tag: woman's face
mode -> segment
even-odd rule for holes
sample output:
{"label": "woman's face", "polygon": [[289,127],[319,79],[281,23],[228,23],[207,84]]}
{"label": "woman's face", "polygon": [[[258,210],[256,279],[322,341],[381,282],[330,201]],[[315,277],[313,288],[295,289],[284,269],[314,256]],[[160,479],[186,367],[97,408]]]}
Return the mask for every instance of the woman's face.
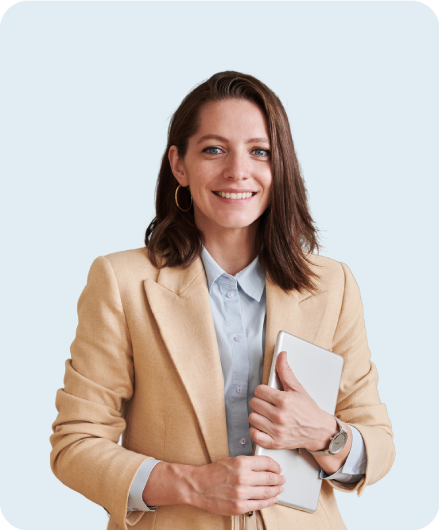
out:
{"label": "woman's face", "polygon": [[[193,200],[195,221],[199,229],[238,228],[247,227],[256,221],[266,209],[269,203],[272,175],[269,138],[265,116],[258,106],[246,100],[235,100],[231,99],[208,104],[202,108],[200,115],[201,122],[198,132],[189,139],[188,148],[185,158],[179,160],[176,146],[171,146],[168,156],[175,176],[182,187],[189,186]],[[179,197],[188,191],[179,189]]]}

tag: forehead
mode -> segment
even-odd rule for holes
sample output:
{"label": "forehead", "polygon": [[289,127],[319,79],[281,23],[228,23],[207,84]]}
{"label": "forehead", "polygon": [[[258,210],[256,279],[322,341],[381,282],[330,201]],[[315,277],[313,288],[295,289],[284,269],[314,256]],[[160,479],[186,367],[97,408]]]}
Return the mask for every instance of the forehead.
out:
{"label": "forehead", "polygon": [[204,105],[200,111],[200,124],[199,129],[194,137],[197,139],[206,134],[218,134],[226,136],[238,137],[243,134],[257,136],[268,136],[267,124],[264,112],[253,102],[246,100],[229,99]]}

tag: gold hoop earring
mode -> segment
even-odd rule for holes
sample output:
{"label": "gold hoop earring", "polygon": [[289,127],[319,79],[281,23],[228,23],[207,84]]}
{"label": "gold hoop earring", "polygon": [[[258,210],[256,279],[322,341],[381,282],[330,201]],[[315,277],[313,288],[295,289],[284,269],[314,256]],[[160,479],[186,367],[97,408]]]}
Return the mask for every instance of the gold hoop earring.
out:
{"label": "gold hoop earring", "polygon": [[176,189],[175,194],[175,201],[177,206],[180,210],[184,212],[189,211],[192,206],[192,195],[191,198],[191,202],[189,208],[187,209],[186,210],[181,208],[178,203],[178,199],[177,197],[178,191],[181,186],[180,184]]}

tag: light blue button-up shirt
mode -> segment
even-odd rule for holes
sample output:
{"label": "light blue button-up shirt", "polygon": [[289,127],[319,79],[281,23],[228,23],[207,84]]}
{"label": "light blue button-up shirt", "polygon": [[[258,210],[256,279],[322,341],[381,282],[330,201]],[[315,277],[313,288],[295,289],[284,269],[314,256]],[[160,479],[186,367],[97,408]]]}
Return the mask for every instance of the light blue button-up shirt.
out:
{"label": "light blue button-up shirt", "polygon": [[[229,452],[230,457],[253,454],[254,442],[250,437],[248,416],[252,412],[249,403],[253,396],[255,388],[261,383],[265,346],[266,320],[266,306],[265,275],[257,258],[244,269],[234,276],[227,274],[215,261],[203,246],[201,257],[205,270],[207,285],[224,380],[224,392]],[[351,449],[344,466],[330,477],[322,470],[320,475],[321,479],[334,479],[344,482],[356,482],[364,476],[367,460],[364,442],[358,430],[351,426],[353,437]],[[131,487],[128,502],[128,511],[149,511],[155,508],[146,506],[142,498],[142,494],[152,469],[161,460],[149,459],[140,467]]]}
{"label": "light blue button-up shirt", "polygon": [[250,425],[248,419],[251,409],[249,403],[253,396],[255,388],[261,383],[265,344],[266,312],[265,275],[257,259],[234,276],[227,274],[214,260],[205,248],[203,248],[202,259],[205,269],[213,320],[219,349],[224,380],[224,392],[229,451],[231,457],[242,455],[252,455],[254,443],[249,434]]}

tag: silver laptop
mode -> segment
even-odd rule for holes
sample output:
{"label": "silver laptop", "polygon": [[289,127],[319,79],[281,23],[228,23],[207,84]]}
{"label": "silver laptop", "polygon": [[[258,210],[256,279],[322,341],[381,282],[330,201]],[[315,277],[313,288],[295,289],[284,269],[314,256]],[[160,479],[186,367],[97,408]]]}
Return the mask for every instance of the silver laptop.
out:
{"label": "silver laptop", "polygon": [[[275,368],[277,356],[281,351],[286,351],[288,363],[296,377],[308,393],[316,402],[320,408],[333,415],[335,411],[343,365],[343,358],[339,355],[299,338],[284,331],[279,331],[277,338],[268,385],[273,388],[280,389],[278,377]],[[278,503],[293,508],[312,513],[317,509],[322,480],[319,476],[320,468],[313,456],[304,449],[299,455],[298,449],[290,450],[280,450],[266,449],[256,445],[255,450],[255,455],[267,455],[274,459],[282,467],[282,474],[286,479],[283,492],[277,495]]]}

